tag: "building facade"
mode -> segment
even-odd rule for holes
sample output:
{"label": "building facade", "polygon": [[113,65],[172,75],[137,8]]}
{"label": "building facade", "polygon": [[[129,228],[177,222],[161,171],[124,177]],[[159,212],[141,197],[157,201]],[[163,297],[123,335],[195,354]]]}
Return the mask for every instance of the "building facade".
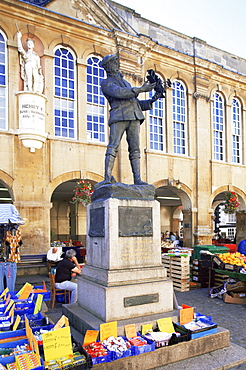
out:
{"label": "building facade", "polygon": [[[141,127],[141,170],[143,180],[156,186],[156,198],[160,201],[161,217],[161,232],[182,230],[185,246],[191,246],[200,241],[205,244],[211,244],[214,228],[215,209],[224,200],[226,191],[234,191],[238,196],[240,206],[236,216],[237,242],[245,238],[245,199],[246,154],[244,148],[246,137],[246,60],[208,45],[205,41],[181,34],[143,18],[133,10],[111,1],[103,0],[33,0],[27,1],[1,0],[0,19],[0,168],[1,202],[9,201],[15,205],[25,222],[21,228],[24,245],[22,254],[46,253],[52,239],[68,240],[71,236],[85,244],[86,230],[86,208],[81,205],[77,206],[71,202],[76,181],[83,179],[94,184],[104,179],[104,158],[108,136],[108,106],[100,90],[100,82],[104,75],[100,62],[106,54],[118,54],[120,61],[120,68],[125,78],[134,86],[141,86],[149,69],[153,69],[165,81],[168,77],[171,81],[171,88],[167,88],[165,99],[158,100],[152,110],[145,113],[145,120]],[[31,39],[40,62],[39,74],[43,76],[43,91],[29,91],[23,75],[23,62],[20,41],[25,52],[30,50],[26,39]],[[128,156],[127,144],[124,139],[120,146],[113,173],[117,181],[129,184],[133,183]],[[148,98],[148,94],[142,94],[142,98]]]}

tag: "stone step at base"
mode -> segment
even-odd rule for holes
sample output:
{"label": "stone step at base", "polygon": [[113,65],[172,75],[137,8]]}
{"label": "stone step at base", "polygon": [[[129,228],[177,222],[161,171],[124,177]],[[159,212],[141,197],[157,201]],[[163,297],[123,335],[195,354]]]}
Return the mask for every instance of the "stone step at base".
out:
{"label": "stone step at base", "polygon": [[[162,365],[155,366],[156,362],[155,360],[152,366],[151,360],[157,355],[159,358],[168,347],[158,349],[154,352],[139,355],[134,357],[122,359],[109,363],[94,365],[92,369],[99,370],[140,370],[152,370],[156,369],[161,370],[201,370],[213,370],[238,369],[242,370],[246,368],[246,349],[235,344],[231,344],[230,346],[200,355],[188,358],[175,362]],[[179,346],[179,344],[169,347],[169,348]],[[145,364],[148,360],[149,365]],[[180,350],[176,352],[180,353]],[[150,366],[152,367],[145,367]]]}
{"label": "stone step at base", "polygon": [[[95,365],[95,369],[106,370],[140,370],[139,364],[141,363],[141,370],[145,370],[152,369],[179,361],[183,361],[191,357],[202,355],[219,349],[225,348],[230,346],[230,332],[222,327],[218,327],[218,331],[217,333],[194,339],[186,342],[182,342],[175,345],[160,348],[153,352],[145,353],[137,356],[133,356],[117,360],[110,363]],[[62,307],[63,314],[68,317],[70,325],[74,327],[83,335],[85,334],[86,330],[99,330],[102,321],[76,304],[67,304]],[[125,325],[130,324],[135,324],[137,331],[141,330],[141,326],[144,324],[156,324],[157,319],[167,317],[172,317],[173,322],[178,322],[179,310],[174,310],[170,312],[166,312],[158,315],[151,315],[147,317],[143,317],[121,320],[117,321],[118,327],[118,335],[125,335],[124,330]],[[245,360],[246,358],[246,349],[245,351]]]}

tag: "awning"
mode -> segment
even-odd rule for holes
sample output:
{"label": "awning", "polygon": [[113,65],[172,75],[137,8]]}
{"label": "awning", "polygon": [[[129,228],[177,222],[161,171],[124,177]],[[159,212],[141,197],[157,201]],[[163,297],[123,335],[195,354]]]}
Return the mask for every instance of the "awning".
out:
{"label": "awning", "polygon": [[14,224],[24,224],[24,222],[21,217],[15,206],[11,204],[0,204],[0,224],[7,224],[10,222]]}

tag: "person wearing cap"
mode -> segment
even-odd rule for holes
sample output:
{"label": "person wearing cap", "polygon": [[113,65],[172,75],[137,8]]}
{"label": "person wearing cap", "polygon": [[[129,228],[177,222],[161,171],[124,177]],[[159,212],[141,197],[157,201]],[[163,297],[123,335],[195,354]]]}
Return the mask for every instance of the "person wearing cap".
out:
{"label": "person wearing cap", "polygon": [[134,179],[134,184],[139,185],[148,185],[141,180],[140,171],[140,138],[139,140],[140,125],[145,119],[143,111],[152,109],[152,103],[160,97],[156,92],[152,99],[146,100],[139,100],[138,95],[142,92],[149,92],[155,87],[155,83],[150,83],[146,82],[140,87],[132,87],[129,82],[123,79],[122,75],[119,71],[119,63],[117,55],[106,55],[103,59],[101,63],[107,74],[107,78],[101,81],[101,88],[104,95],[108,101],[110,106],[110,114],[108,123],[110,128],[109,142],[107,148],[105,156],[105,169],[104,180],[93,187],[96,189],[102,185],[117,182],[112,175],[112,171],[120,142],[125,131],[128,144],[129,157]]}

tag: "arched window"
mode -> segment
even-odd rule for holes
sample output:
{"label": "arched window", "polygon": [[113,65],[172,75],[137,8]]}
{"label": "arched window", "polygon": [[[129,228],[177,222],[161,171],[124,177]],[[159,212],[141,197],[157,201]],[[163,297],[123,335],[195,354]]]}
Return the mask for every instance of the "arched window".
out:
{"label": "arched window", "polygon": [[2,129],[6,130],[7,128],[7,55],[6,36],[2,33],[4,32],[0,31],[0,129]]}
{"label": "arched window", "polygon": [[214,159],[219,160],[224,160],[224,106],[224,100],[220,93],[215,93],[213,97],[212,107],[213,111],[212,110],[213,118],[213,141],[214,155]]}
{"label": "arched window", "polygon": [[54,105],[55,109],[54,113],[55,125],[55,136],[70,138],[76,138],[76,129],[75,98],[76,94],[75,77],[75,58],[72,52],[62,46],[58,46],[55,51],[54,64],[54,86],[55,90],[54,95]]}
{"label": "arched window", "polygon": [[[164,99],[162,98],[157,100],[157,101],[153,103],[153,109],[149,111],[150,123],[150,149],[156,150],[159,151],[164,151]],[[151,90],[150,94],[150,99],[154,94]]]}
{"label": "arched window", "polygon": [[241,139],[241,104],[238,99],[234,98],[233,97],[232,103],[232,107],[231,111],[232,115],[232,162],[235,163],[241,163],[241,146],[242,148]]}
{"label": "arched window", "polygon": [[186,126],[187,122],[187,113],[186,92],[186,88],[181,82],[176,80],[172,85],[172,96],[173,118],[173,129],[174,149],[174,153],[181,154],[187,154],[186,130],[187,130]]}
{"label": "arched window", "polygon": [[100,85],[101,81],[105,78],[105,73],[104,69],[100,65],[100,58],[92,56],[87,59],[87,140],[97,143],[99,142],[104,143],[106,140],[105,134],[106,130],[105,128],[106,116],[106,105],[105,98],[101,91]]}

